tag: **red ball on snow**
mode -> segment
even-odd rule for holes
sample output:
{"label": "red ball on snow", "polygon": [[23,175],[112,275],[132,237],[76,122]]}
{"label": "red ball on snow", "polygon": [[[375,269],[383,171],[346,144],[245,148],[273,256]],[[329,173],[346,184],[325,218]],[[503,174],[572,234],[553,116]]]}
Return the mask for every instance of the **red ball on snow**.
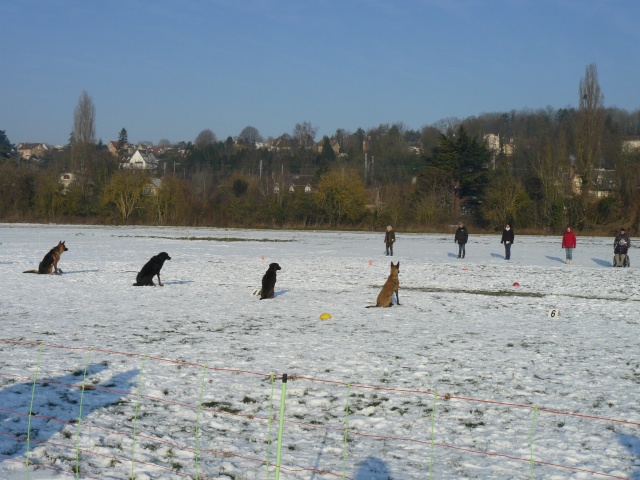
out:
{"label": "red ball on snow", "polygon": [[518,287],[521,285],[517,282],[514,282],[513,285],[514,287]]}

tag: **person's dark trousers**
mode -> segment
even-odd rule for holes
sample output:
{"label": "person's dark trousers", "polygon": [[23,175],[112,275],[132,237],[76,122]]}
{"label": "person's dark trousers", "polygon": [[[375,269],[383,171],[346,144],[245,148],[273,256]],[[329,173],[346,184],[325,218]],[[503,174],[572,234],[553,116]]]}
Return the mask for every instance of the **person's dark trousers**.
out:
{"label": "person's dark trousers", "polygon": [[505,258],[506,260],[510,260],[510,257],[511,243],[505,243]]}

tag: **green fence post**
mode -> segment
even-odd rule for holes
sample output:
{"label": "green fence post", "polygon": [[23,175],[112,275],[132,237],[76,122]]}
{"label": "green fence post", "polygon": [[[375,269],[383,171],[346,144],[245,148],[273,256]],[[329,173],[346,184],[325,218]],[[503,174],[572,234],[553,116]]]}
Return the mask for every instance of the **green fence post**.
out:
{"label": "green fence post", "polygon": [[30,454],[30,432],[31,422],[35,392],[35,388],[39,372],[40,365],[41,355],[43,344],[44,343],[40,342],[40,348],[38,353],[36,369],[36,373],[33,381],[31,398],[28,418],[27,437],[26,465],[27,471],[27,479],[29,480],[30,478],[29,460]]}
{"label": "green fence post", "polygon": [[270,373],[271,383],[271,391],[269,413],[268,429],[267,450],[267,457],[266,462],[267,474],[266,479],[269,480],[270,476],[269,465],[270,467],[270,463],[271,443],[272,445],[271,436],[271,429],[273,418],[273,405],[274,387],[275,375]]}
{"label": "green fence post", "polygon": [[345,423],[343,447],[343,471],[342,478],[346,478],[347,447],[348,437],[348,426],[349,406],[349,402],[350,388],[351,384],[347,384],[346,406],[345,409]]}
{"label": "green fence post", "polygon": [[285,402],[286,396],[287,374],[283,374],[282,379],[281,401],[280,410],[279,426],[278,439],[277,451],[276,466],[275,479],[279,480],[281,463],[282,442],[284,423]]}
{"label": "green fence post", "polygon": [[89,365],[92,349],[90,346],[84,371],[82,384],[78,419],[77,421],[76,442],[76,462],[75,475],[77,479],[79,475],[79,439],[81,423],[82,415],[83,398],[84,396],[86,379],[87,371]]}
{"label": "green fence post", "polygon": [[133,432],[132,455],[132,459],[131,474],[130,478],[133,479],[134,477],[135,453],[135,448],[137,421],[137,416],[139,404],[139,401],[141,394],[142,377],[147,357],[145,353],[143,360],[139,377],[138,384],[138,390],[136,399],[136,403],[134,412],[133,425]]}
{"label": "green fence post", "polygon": [[434,398],[432,410],[431,427],[432,440],[431,443],[431,450],[430,469],[430,473],[429,478],[432,479],[433,467],[434,455],[435,433],[434,434],[435,415],[436,401],[438,396],[437,393],[434,393]]}
{"label": "green fence post", "polygon": [[538,410],[538,409],[537,405],[534,409],[531,428],[530,433],[530,478],[533,478],[533,468],[534,464],[533,453],[533,433],[535,422],[536,417]]}
{"label": "green fence post", "polygon": [[196,421],[196,455],[195,460],[196,480],[200,479],[199,478],[198,470],[199,452],[199,420],[201,412],[202,406],[203,393],[205,384],[205,378],[207,370],[206,365],[203,365],[203,371],[201,383],[201,387],[199,400],[198,411]]}

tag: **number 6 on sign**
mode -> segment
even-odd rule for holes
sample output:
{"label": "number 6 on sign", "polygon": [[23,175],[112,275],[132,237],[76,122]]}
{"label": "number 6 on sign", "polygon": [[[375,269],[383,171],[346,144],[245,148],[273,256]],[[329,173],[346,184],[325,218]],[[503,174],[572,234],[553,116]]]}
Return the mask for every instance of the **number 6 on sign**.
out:
{"label": "number 6 on sign", "polygon": [[560,314],[559,310],[555,309],[552,309],[548,311],[548,317],[551,318],[555,318],[560,316]]}

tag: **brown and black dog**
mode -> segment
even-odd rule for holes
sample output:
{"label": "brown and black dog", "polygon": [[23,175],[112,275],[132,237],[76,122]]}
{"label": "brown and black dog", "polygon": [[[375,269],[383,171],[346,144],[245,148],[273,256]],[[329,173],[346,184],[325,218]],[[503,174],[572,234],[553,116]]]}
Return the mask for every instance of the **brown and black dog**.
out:
{"label": "brown and black dog", "polygon": [[160,272],[166,260],[171,260],[171,258],[166,252],[162,252],[157,255],[153,256],[142,268],[140,272],[137,274],[136,281],[132,286],[154,286],[153,277],[157,275],[159,286],[163,286],[160,277]]}
{"label": "brown and black dog", "polygon": [[58,245],[54,247],[48,252],[40,263],[37,270],[29,270],[22,273],[50,274],[54,272],[59,275],[65,272],[58,268],[58,264],[60,257],[63,252],[68,251],[64,241],[59,241]]}
{"label": "brown and black dog", "polygon": [[379,307],[393,307],[392,298],[394,292],[396,295],[397,305],[400,305],[398,292],[399,288],[399,280],[398,276],[399,272],[399,262],[395,265],[391,262],[390,274],[377,298],[376,305],[367,306],[366,308]]}

